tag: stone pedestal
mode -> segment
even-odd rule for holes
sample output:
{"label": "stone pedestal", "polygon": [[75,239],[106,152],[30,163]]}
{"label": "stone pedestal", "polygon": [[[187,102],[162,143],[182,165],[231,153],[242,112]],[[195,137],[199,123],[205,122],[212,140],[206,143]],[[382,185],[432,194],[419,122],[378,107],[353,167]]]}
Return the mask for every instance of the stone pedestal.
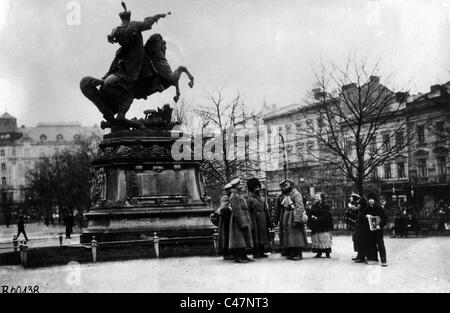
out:
{"label": "stone pedestal", "polygon": [[92,164],[93,174],[93,184],[92,191],[94,200],[97,204],[86,214],[88,221],[88,227],[81,235],[81,243],[89,242],[94,235],[97,241],[104,242],[148,239],[152,239],[155,231],[160,238],[182,238],[187,240],[191,239],[211,237],[211,246],[214,227],[210,221],[209,216],[212,210],[208,208],[203,197],[203,188],[199,170],[199,162],[192,160],[175,161],[171,154],[172,144],[180,134],[173,131],[156,129],[116,131],[104,136],[99,148],[99,152]]}

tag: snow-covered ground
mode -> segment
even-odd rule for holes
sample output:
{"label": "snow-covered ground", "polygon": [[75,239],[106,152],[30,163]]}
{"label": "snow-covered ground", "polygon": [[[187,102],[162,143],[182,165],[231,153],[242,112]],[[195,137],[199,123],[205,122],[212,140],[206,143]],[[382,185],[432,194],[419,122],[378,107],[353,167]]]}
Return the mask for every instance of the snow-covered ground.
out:
{"label": "snow-covered ground", "polygon": [[396,239],[385,238],[389,266],[385,268],[377,265],[354,264],[350,259],[353,255],[351,238],[347,236],[333,237],[334,248],[331,259],[314,259],[312,253],[304,253],[303,261],[293,261],[284,259],[278,254],[271,255],[269,258],[246,264],[239,264],[213,257],[195,257],[141,260],[78,265],[79,264],[35,269],[24,269],[19,266],[8,266],[0,267],[0,285],[13,286],[38,285],[40,292],[187,292],[191,293],[220,292],[407,292],[450,292],[450,237],[439,237]]}

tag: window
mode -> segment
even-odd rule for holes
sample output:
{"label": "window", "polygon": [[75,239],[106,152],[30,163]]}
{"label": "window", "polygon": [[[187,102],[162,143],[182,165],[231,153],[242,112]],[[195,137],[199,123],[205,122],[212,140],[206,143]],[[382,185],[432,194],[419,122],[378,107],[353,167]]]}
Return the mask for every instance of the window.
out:
{"label": "window", "polygon": [[7,186],[6,179],[6,177],[2,177],[2,186],[5,187]]}
{"label": "window", "polygon": [[426,159],[418,159],[418,176],[421,177],[425,177],[427,176]]}
{"label": "window", "polygon": [[302,123],[298,122],[294,125],[296,126],[296,131],[297,135],[301,134],[301,124]]}
{"label": "window", "polygon": [[438,174],[441,175],[445,175],[447,173],[446,164],[446,157],[444,156],[439,156],[441,157],[437,157],[437,166]]}
{"label": "window", "polygon": [[47,141],[47,136],[44,134],[43,133],[40,137],[40,141]]}
{"label": "window", "polygon": [[417,131],[418,143],[421,144],[425,142],[425,130],[424,125],[421,125],[417,126]]}
{"label": "window", "polygon": [[401,149],[402,148],[404,144],[403,131],[402,132],[401,130],[396,133],[396,143],[397,149]]}
{"label": "window", "polygon": [[378,168],[376,167],[374,167],[371,174],[372,175],[372,179],[376,180],[376,178],[377,180],[379,176],[378,175]]}
{"label": "window", "polygon": [[388,134],[384,134],[383,137],[383,143],[385,151],[391,150],[390,149],[390,135]]}
{"label": "window", "polygon": [[377,147],[376,140],[376,136],[373,136],[370,142],[370,152],[372,153],[376,152]]}
{"label": "window", "polygon": [[0,151],[0,156],[4,157],[5,155],[5,151],[6,150],[2,149]]}
{"label": "window", "polygon": [[352,153],[353,148],[353,144],[351,140],[346,140],[345,143],[345,151],[344,151],[346,156],[350,156]]}
{"label": "window", "polygon": [[59,141],[62,141],[64,138],[62,134],[58,134],[56,138],[58,142]]}
{"label": "window", "polygon": [[1,170],[2,172],[6,171],[6,165],[7,164],[3,163],[1,165]]}
{"label": "window", "polygon": [[442,121],[440,121],[436,123],[436,134],[439,140],[440,139],[444,137],[444,122]]}
{"label": "window", "polygon": [[319,130],[323,128],[324,127],[324,123],[322,118],[321,117],[317,119],[317,123]]}
{"label": "window", "polygon": [[405,178],[405,163],[402,161],[398,162],[397,163],[397,177],[400,179]]}
{"label": "window", "polygon": [[391,179],[391,168],[389,163],[388,163],[384,165],[384,169],[385,179]]}

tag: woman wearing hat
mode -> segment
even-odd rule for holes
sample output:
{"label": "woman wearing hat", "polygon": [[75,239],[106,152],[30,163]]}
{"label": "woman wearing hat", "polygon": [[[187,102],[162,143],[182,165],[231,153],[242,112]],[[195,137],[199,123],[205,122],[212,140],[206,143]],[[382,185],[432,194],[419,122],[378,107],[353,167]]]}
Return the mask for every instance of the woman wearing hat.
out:
{"label": "woman wearing hat", "polygon": [[313,251],[317,253],[316,258],[320,258],[323,252],[325,253],[327,258],[330,258],[331,249],[332,245],[332,237],[331,232],[333,228],[333,224],[331,212],[330,207],[324,200],[324,195],[320,193],[315,195],[315,202],[312,206],[311,210],[309,214],[308,222],[308,226],[311,230],[311,234],[312,244]]}

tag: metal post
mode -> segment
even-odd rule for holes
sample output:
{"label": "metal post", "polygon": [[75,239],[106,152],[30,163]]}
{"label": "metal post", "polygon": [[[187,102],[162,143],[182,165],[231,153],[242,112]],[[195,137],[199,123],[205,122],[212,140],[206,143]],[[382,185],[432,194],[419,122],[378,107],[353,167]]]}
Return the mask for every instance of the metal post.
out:
{"label": "metal post", "polygon": [[213,236],[213,240],[215,252],[216,257],[218,254],[219,256],[219,252],[218,237],[219,237],[218,230],[216,227],[214,230]]}
{"label": "metal post", "polygon": [[154,244],[155,253],[157,258],[159,258],[159,237],[158,237],[156,232],[154,232],[153,242]]}
{"label": "metal post", "polygon": [[25,243],[22,248],[23,250],[22,266],[23,265],[25,268],[27,265],[27,251],[28,247]]}
{"label": "metal post", "polygon": [[20,240],[19,244],[19,248],[20,256],[21,264],[23,264],[23,247],[24,245],[22,240]]}
{"label": "metal post", "polygon": [[60,246],[62,246],[63,240],[62,232],[61,234],[60,232],[59,239]]}
{"label": "metal post", "polygon": [[95,240],[95,236],[93,236],[92,239],[91,244],[92,254],[93,262],[96,263],[97,251],[97,241]]}
{"label": "metal post", "polygon": [[17,252],[18,250],[18,240],[16,235],[14,235],[13,238],[13,246],[14,252]]}

